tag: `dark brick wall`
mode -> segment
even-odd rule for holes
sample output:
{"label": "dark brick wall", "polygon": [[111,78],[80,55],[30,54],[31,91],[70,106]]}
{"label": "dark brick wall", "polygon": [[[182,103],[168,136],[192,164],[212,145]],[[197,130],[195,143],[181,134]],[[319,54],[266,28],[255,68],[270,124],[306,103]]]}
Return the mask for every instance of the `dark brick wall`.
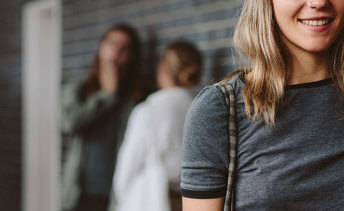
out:
{"label": "dark brick wall", "polygon": [[155,73],[155,68],[158,58],[166,44],[176,39],[186,39],[194,42],[201,49],[205,59],[205,72],[203,82],[208,83],[222,77],[230,72],[235,68],[232,61],[231,53],[231,39],[237,19],[236,18],[243,0],[116,0],[63,0],[63,81],[79,80],[85,77],[89,64],[97,46],[100,35],[110,26],[114,23],[123,21],[128,22],[138,29],[144,45],[145,66],[146,74],[154,77]]}
{"label": "dark brick wall", "polygon": [[0,36],[0,147],[0,211],[15,211],[20,210],[21,194],[21,152],[22,148],[21,141],[21,122],[22,118],[21,109],[21,59],[21,22],[22,18],[21,14],[22,5],[29,0],[14,0],[10,1],[1,1],[0,6],[0,27],[1,31]]}

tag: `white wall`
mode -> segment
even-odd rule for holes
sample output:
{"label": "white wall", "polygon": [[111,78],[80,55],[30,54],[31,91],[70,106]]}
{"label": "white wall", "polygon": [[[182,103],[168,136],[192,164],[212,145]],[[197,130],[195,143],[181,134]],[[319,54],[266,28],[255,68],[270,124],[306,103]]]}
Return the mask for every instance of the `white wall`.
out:
{"label": "white wall", "polygon": [[23,169],[23,180],[22,211],[56,211],[60,209],[59,201],[60,144],[59,121],[59,102],[61,50],[61,11],[59,1],[37,1],[28,3],[23,9],[23,99]]}

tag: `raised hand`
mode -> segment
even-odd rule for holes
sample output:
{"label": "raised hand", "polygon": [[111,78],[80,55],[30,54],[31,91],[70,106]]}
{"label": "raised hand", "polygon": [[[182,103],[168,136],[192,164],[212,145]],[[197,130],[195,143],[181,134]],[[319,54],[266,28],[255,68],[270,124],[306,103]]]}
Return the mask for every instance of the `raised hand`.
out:
{"label": "raised hand", "polygon": [[101,90],[107,93],[114,94],[115,94],[118,92],[119,82],[119,67],[113,62],[101,62],[100,66],[99,79]]}

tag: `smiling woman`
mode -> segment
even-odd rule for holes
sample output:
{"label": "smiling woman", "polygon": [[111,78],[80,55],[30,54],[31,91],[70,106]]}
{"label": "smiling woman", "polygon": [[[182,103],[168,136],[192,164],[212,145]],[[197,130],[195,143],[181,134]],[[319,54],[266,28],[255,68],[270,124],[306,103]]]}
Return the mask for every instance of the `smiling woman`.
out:
{"label": "smiling woman", "polygon": [[340,0],[329,1],[325,0],[310,1],[288,0],[290,1],[278,0],[273,0],[273,5],[275,13],[275,17],[283,38],[288,47],[292,49],[291,45],[304,50],[312,52],[319,52],[329,50],[329,48],[335,41],[343,30],[344,24],[344,2]]}
{"label": "smiling woman", "polygon": [[[189,111],[185,125],[181,184],[183,199],[184,211],[202,211],[209,210],[216,211],[233,209],[238,210],[341,210],[344,206],[344,179],[342,167],[344,163],[344,52],[344,0],[246,0],[235,32],[234,45],[244,58],[249,58],[249,67],[235,73],[220,83],[204,88],[196,98]],[[222,92],[222,87],[229,87],[236,100],[235,108],[225,106],[229,100]],[[234,186],[227,177],[234,171]],[[236,137],[237,145],[231,141]],[[228,120],[228,116],[237,118]],[[237,159],[230,163],[232,157]]]}

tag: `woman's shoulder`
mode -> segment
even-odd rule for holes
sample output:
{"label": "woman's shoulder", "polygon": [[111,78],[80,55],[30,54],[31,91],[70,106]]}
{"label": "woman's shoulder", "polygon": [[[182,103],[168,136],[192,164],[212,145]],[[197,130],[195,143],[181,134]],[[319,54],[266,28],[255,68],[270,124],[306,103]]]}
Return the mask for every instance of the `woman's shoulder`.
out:
{"label": "woman's shoulder", "polygon": [[65,94],[70,93],[68,94],[74,93],[72,94],[80,93],[83,88],[83,83],[84,85],[83,81],[68,81],[70,82],[63,83],[62,88],[62,93]]}
{"label": "woman's shoulder", "polygon": [[230,85],[234,90],[237,101],[238,102],[242,101],[242,98],[245,80],[245,73],[241,70],[239,70],[231,74],[221,81],[212,85],[207,86],[202,89],[198,94],[195,99],[195,102],[208,103],[210,103],[214,105],[215,102],[220,102],[224,104],[224,97],[221,88],[222,85]]}
{"label": "woman's shoulder", "polygon": [[74,99],[74,100],[78,99],[82,96],[83,90],[83,85],[82,81],[73,81],[71,82],[67,82],[62,85],[61,90],[61,97],[64,99]]}
{"label": "woman's shoulder", "polygon": [[63,83],[62,87],[68,89],[80,89],[84,84],[85,83],[81,80],[78,80],[74,81],[68,81],[64,83]]}
{"label": "woman's shoulder", "polygon": [[191,103],[195,96],[195,94],[190,90],[185,88],[179,87],[172,87],[174,88],[165,89],[161,89],[149,95],[145,101],[143,102],[148,105],[154,107],[170,107],[170,106],[174,107],[187,102]]}
{"label": "woman's shoulder", "polygon": [[221,88],[219,84],[214,84],[205,87],[199,92],[193,101],[189,110],[188,115],[189,117],[193,117],[202,118],[208,115],[210,115],[218,113],[218,111],[225,111],[227,107],[226,104],[224,96],[221,90]]}
{"label": "woman's shoulder", "polygon": [[246,71],[244,69],[240,69],[228,75],[228,76],[218,83],[215,85],[231,85],[235,90],[238,89],[242,89],[245,85],[246,79],[245,74],[246,76]]}

